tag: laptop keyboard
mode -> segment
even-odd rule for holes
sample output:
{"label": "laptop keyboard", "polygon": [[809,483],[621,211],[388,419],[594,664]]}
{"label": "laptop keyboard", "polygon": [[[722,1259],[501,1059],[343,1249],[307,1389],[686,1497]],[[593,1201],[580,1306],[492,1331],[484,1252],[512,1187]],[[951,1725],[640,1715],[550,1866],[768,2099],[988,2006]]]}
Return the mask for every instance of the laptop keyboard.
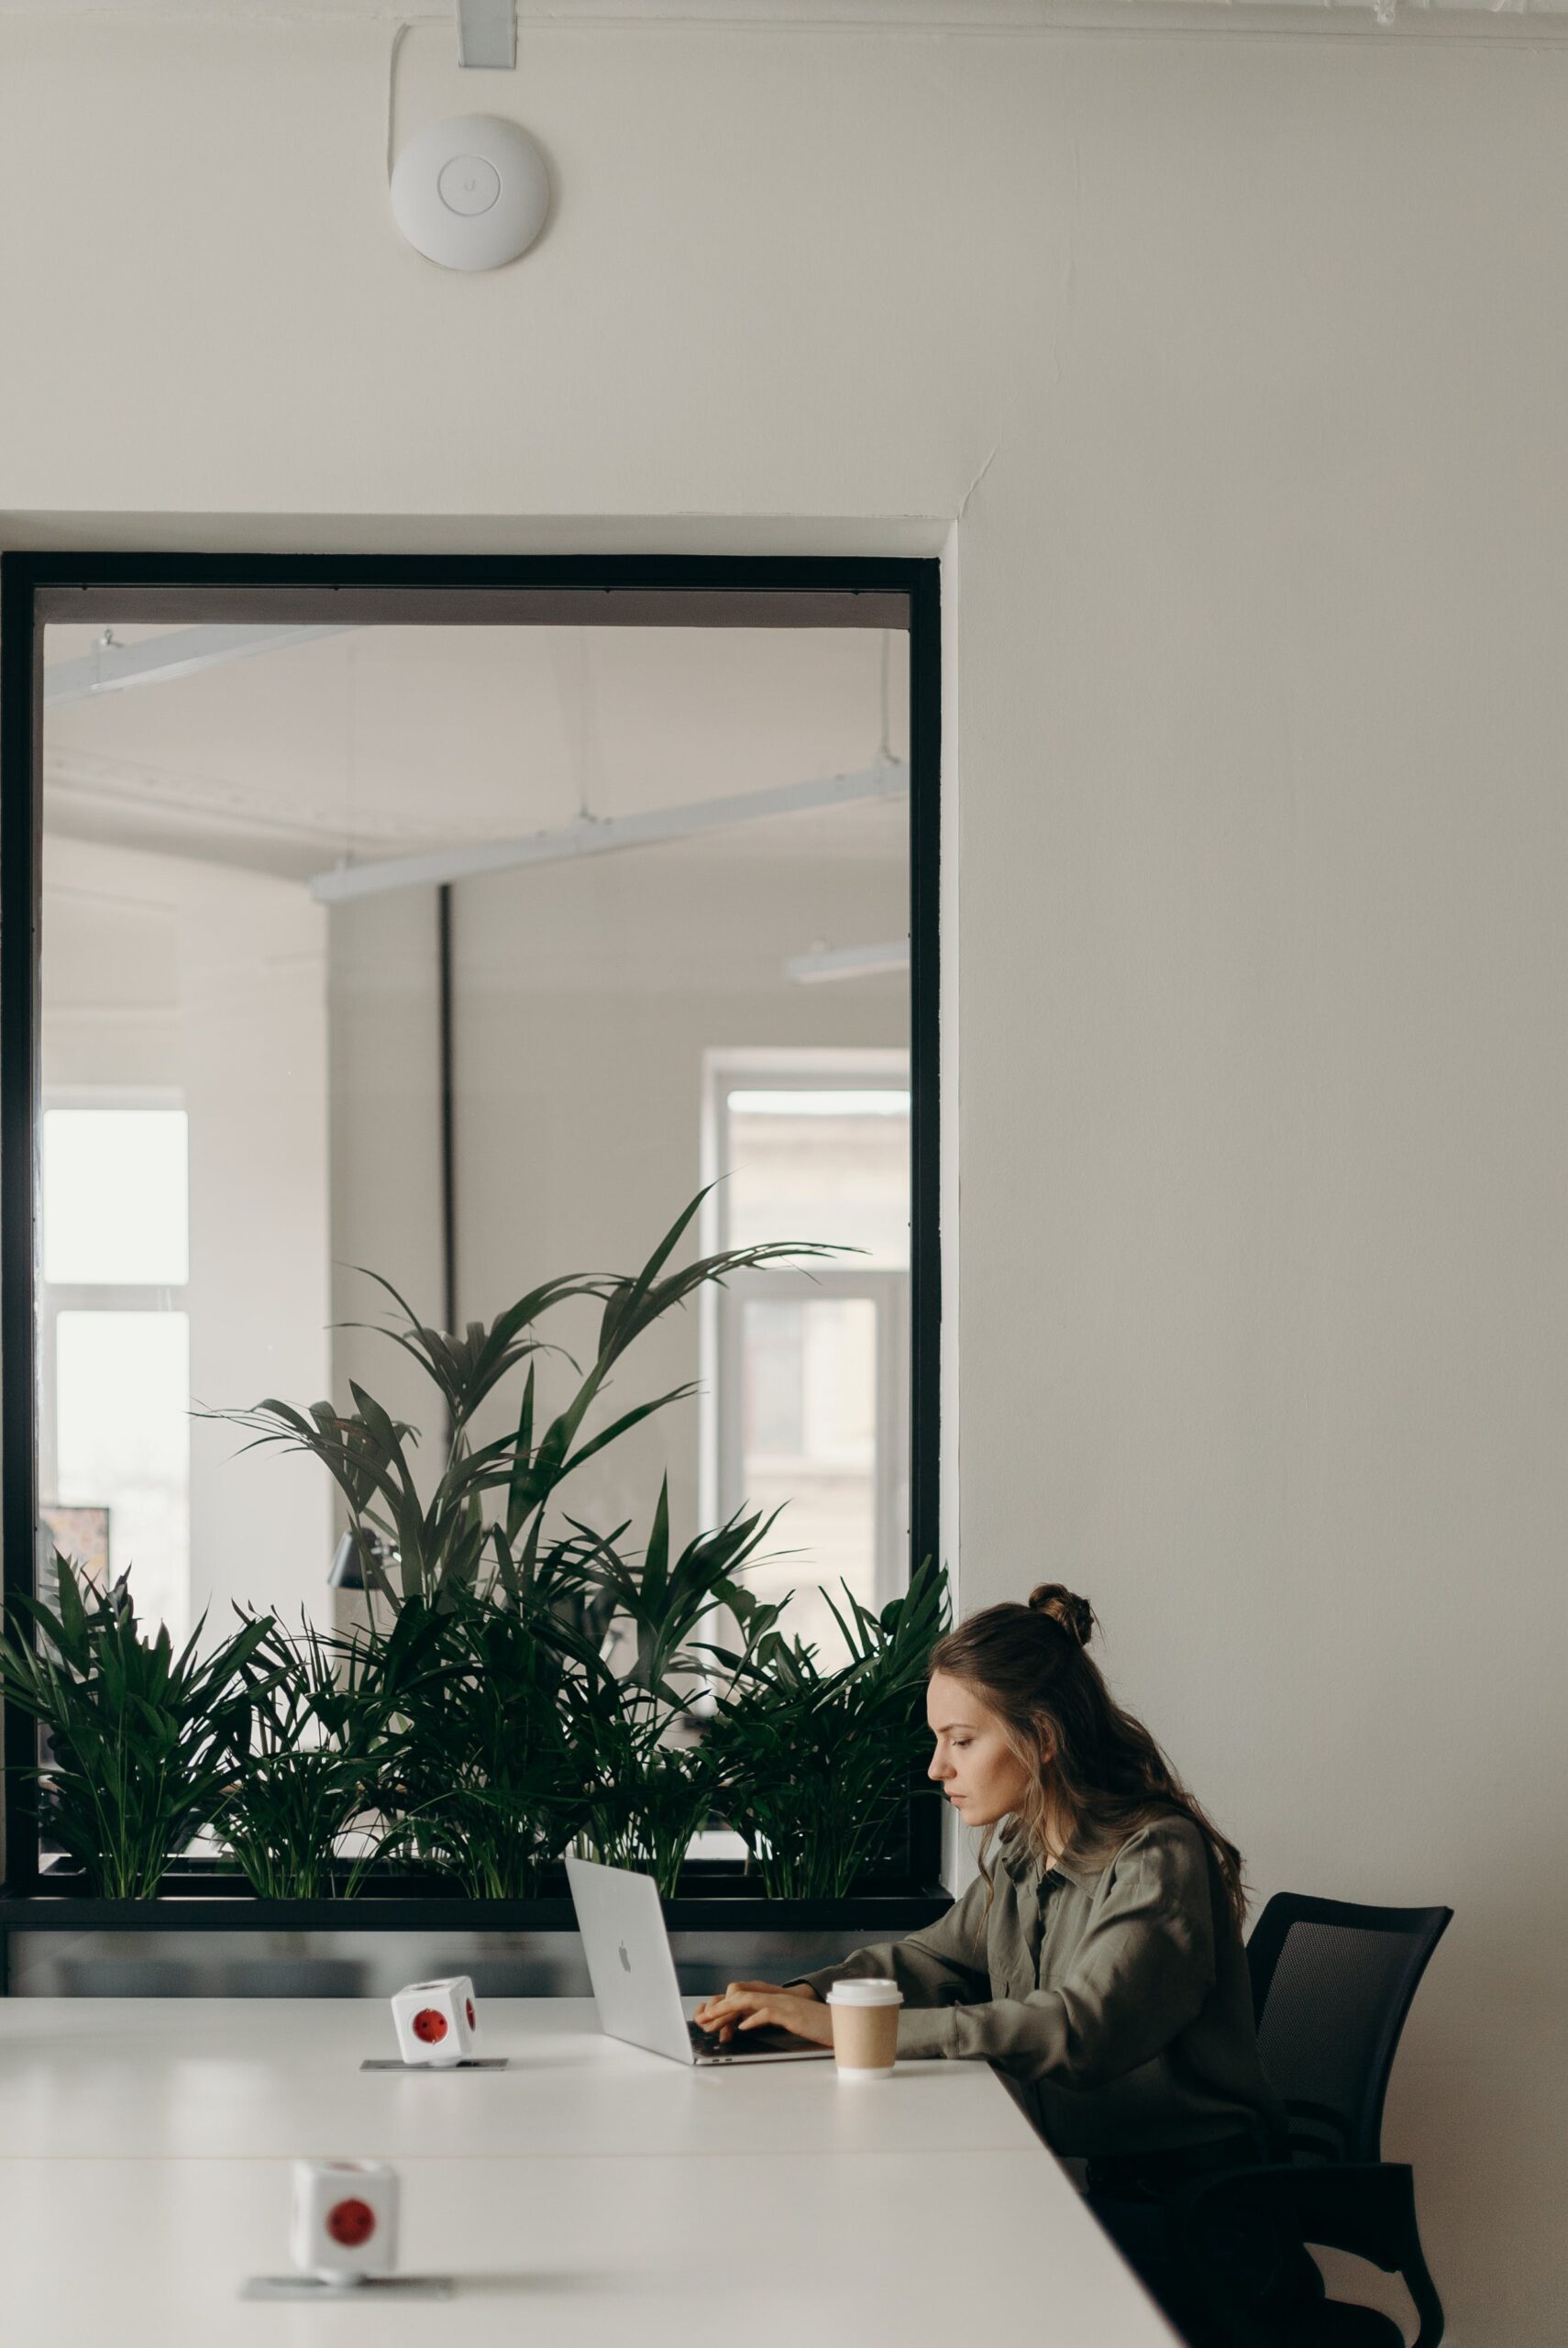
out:
{"label": "laptop keyboard", "polygon": [[802,2050],[802,2041],[781,2028],[767,2024],[726,2043],[722,2042],[717,2035],[701,2030],[695,2021],[688,2020],[689,2033],[693,2051],[717,2061],[734,2060],[740,2056]]}

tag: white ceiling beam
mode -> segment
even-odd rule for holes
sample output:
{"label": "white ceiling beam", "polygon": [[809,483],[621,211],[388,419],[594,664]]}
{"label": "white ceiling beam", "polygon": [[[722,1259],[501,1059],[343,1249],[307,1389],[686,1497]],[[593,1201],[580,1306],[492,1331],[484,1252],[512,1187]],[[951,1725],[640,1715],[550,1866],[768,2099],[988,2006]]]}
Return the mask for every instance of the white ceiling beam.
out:
{"label": "white ceiling beam", "polygon": [[85,657],[45,667],[44,697],[46,707],[52,708],[135,687],[170,681],[246,658],[350,632],[341,626],[196,626],[131,644],[117,643],[109,630]]}
{"label": "white ceiling beam", "polygon": [[818,950],[785,961],[785,974],[792,982],[809,984],[907,972],[910,966],[910,947],[907,938],[877,945]]}
{"label": "white ceiling beam", "polygon": [[897,796],[908,789],[908,765],[891,761],[865,771],[616,817],[580,817],[566,826],[510,840],[336,868],[315,877],[311,893],[319,903],[337,903],[413,886],[436,885],[516,867],[557,862],[697,836],[705,832],[785,814]]}

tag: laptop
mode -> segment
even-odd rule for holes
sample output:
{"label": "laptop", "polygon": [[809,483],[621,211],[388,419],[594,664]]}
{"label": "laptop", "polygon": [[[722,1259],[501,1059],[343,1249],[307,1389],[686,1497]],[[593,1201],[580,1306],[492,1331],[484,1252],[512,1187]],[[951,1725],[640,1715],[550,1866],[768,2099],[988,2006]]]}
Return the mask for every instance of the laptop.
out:
{"label": "laptop", "polygon": [[832,2058],[832,2048],[805,2043],[767,2025],[723,2043],[701,2031],[685,2014],[657,1889],[650,1876],[567,1856],[566,1866],[602,2030],[605,2034],[687,2065],[707,2066]]}

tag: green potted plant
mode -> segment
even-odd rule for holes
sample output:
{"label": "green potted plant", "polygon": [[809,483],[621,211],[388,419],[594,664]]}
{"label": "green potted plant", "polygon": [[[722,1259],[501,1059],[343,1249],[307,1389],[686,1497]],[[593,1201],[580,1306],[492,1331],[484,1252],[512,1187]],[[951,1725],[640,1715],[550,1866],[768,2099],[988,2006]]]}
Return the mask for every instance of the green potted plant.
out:
{"label": "green potted plant", "polygon": [[694,1636],[716,1607],[747,1602],[735,1578],[765,1539],[773,1521],[754,1513],[692,1539],[671,1564],[668,1478],[662,1486],[647,1545],[638,1564],[629,1564],[607,1543],[594,1567],[604,1599],[630,1634],[631,1651],[624,1668],[602,1657],[574,1681],[569,1694],[576,1732],[574,1744],[590,1759],[582,1842],[605,1863],[642,1867],[654,1875],[664,1895],[672,1897],[688,1845],[712,1809],[716,1782],[712,1761],[690,1706],[708,1672]]}
{"label": "green potted plant", "polygon": [[813,1647],[785,1637],[777,1626],[781,1607],[760,1605],[745,1592],[737,1610],[745,1641],[740,1651],[713,1650],[730,1679],[720,1694],[709,1748],[723,1812],[745,1842],[770,1898],[838,1899],[884,1853],[900,1811],[922,1778],[919,1774],[929,1751],[922,1702],[930,1653],[950,1621],[945,1571],[928,1559],[917,1569],[907,1593],[875,1613],[845,1589],[843,1611],[829,1599],[848,1652],[843,1666],[823,1670]]}
{"label": "green potted plant", "polygon": [[[344,1413],[325,1401],[307,1410],[271,1398],[247,1411],[213,1413],[252,1431],[254,1445],[276,1445],[313,1456],[330,1471],[345,1500],[367,1587],[394,1606],[413,1600],[440,1607],[453,1589],[488,1586],[522,1606],[536,1572],[547,1512],[568,1477],[651,1415],[697,1390],[689,1383],[633,1407],[589,1435],[583,1426],[614,1368],[639,1335],[703,1287],[738,1270],[845,1252],[816,1243],[769,1243],[726,1251],[669,1273],[664,1269],[708,1193],[694,1197],[637,1275],[616,1278],[572,1275],[541,1284],[489,1324],[471,1323],[460,1337],[425,1325],[392,1284],[371,1273],[397,1308],[393,1320],[378,1327],[416,1363],[440,1395],[450,1428],[439,1476],[427,1501],[419,1493],[411,1455],[419,1436],[357,1382],[349,1382],[354,1409]],[[536,1358],[547,1346],[536,1329],[542,1315],[569,1298],[587,1297],[602,1303],[596,1354],[569,1402],[536,1438]],[[479,1409],[509,1375],[527,1364],[515,1431],[480,1444],[470,1434]],[[396,1589],[381,1559],[389,1548],[398,1562]]]}
{"label": "green potted plant", "polygon": [[200,1652],[205,1617],[178,1655],[164,1625],[149,1640],[139,1630],[125,1576],[106,1592],[79,1585],[71,1563],[56,1554],[58,1612],[34,1598],[18,1600],[35,1633],[31,1642],[11,1630],[0,1646],[0,1689],[6,1700],[49,1730],[50,1755],[30,1770],[41,1788],[43,1826],[82,1869],[89,1892],[114,1899],[154,1898],[170,1862],[219,1811],[238,1755],[247,1748],[252,1705],[269,1690],[269,1674],[249,1669],[270,1637],[271,1618],[248,1622],[205,1656]]}
{"label": "green potted plant", "polygon": [[581,1545],[574,1536],[539,1552],[527,1600],[521,1605],[468,1584],[449,1587],[439,1608],[403,1607],[399,1628],[422,1618],[430,1666],[411,1675],[396,1706],[398,1731],[381,1779],[382,1811],[391,1822],[387,1845],[447,1876],[471,1899],[518,1899],[537,1891],[540,1868],[567,1846],[581,1817],[580,1763],[571,1745],[567,1694],[573,1676],[589,1667],[598,1644],[569,1598],[580,1595]]}
{"label": "green potted plant", "polygon": [[[250,1430],[255,1443],[303,1451],[326,1466],[344,1497],[371,1606],[364,1689],[370,1691],[398,1653],[425,1652],[423,1671],[403,1674],[397,1703],[385,1709],[380,1795],[386,1849],[450,1875],[473,1897],[523,1896],[536,1887],[539,1867],[573,1842],[652,1867],[668,1886],[711,1799],[711,1771],[676,1726],[686,1700],[673,1680],[693,1666],[682,1645],[764,1535],[758,1518],[739,1520],[693,1541],[670,1567],[668,1492],[662,1490],[646,1555],[637,1562],[618,1546],[626,1526],[605,1538],[568,1516],[566,1533],[547,1530],[547,1516],[573,1472],[654,1413],[696,1390],[683,1384],[587,1432],[590,1412],[630,1346],[662,1316],[733,1271],[842,1252],[819,1243],[765,1243],[667,1268],[707,1193],[695,1197],[634,1277],[569,1276],[543,1283],[494,1319],[455,1336],[424,1324],[392,1284],[377,1279],[396,1310],[381,1331],[414,1359],[437,1391],[450,1430],[433,1491],[421,1498],[411,1456],[419,1436],[355,1381],[349,1412],[323,1401],[305,1411],[277,1398],[225,1416]],[[567,1404],[540,1431],[536,1423],[540,1320],[565,1301],[587,1297],[602,1305],[595,1355]],[[484,1443],[471,1434],[478,1410],[514,1371],[524,1375],[515,1428]],[[624,1674],[604,1655],[605,1630],[617,1614],[633,1627],[635,1652]]]}
{"label": "green potted plant", "polygon": [[333,1638],[304,1621],[293,1634],[269,1619],[260,1623],[263,1634],[239,1668],[249,1700],[247,1741],[219,1794],[213,1822],[219,1838],[259,1898],[293,1900],[354,1895],[380,1845],[373,1840],[340,1886],[338,1845],[353,1821],[377,1809],[378,1770],[384,1768],[393,1700],[383,1660],[358,1638]]}
{"label": "green potted plant", "polygon": [[[744,1513],[674,1549],[666,1479],[641,1551],[560,1510],[561,1487],[578,1468],[690,1388],[682,1386],[591,1427],[611,1370],[657,1318],[732,1270],[839,1250],[779,1243],[730,1251],[671,1273],[668,1262],[701,1203],[698,1196],[635,1277],[547,1281],[491,1322],[455,1336],[426,1327],[383,1281],[397,1311],[383,1333],[419,1364],[436,1390],[449,1426],[431,1490],[422,1497],[413,1468],[417,1434],[356,1383],[349,1412],[271,1401],[232,1414],[258,1442],[304,1451],[327,1467],[344,1496],[367,1587],[369,1621],[350,1633],[287,1632],[269,1615],[250,1617],[207,1656],[201,1627],[177,1657],[166,1632],[141,1636],[123,1581],[108,1596],[83,1588],[61,1562],[58,1612],[31,1600],[0,1648],[0,1689],[50,1732],[53,1755],[39,1767],[47,1822],[94,1890],[125,1899],[151,1898],[170,1861],[207,1824],[260,1899],[353,1897],[377,1856],[390,1854],[477,1900],[523,1899],[541,1889],[542,1870],[569,1846],[647,1870],[672,1895],[692,1835],[717,1814],[739,1828],[764,1890],[776,1899],[840,1897],[883,1853],[923,1751],[920,1696],[931,1645],[946,1622],[945,1578],[927,1564],[905,1598],[874,1614],[845,1593],[846,1663],[829,1669],[745,1589],[743,1578],[775,1521]],[[540,1318],[570,1297],[601,1305],[596,1354],[562,1410],[536,1428]],[[511,1374],[521,1373],[520,1408],[507,1434],[479,1440],[476,1413]],[[722,1608],[741,1628],[735,1652],[703,1638]],[[360,1835],[360,1856],[344,1861],[349,1830]]]}

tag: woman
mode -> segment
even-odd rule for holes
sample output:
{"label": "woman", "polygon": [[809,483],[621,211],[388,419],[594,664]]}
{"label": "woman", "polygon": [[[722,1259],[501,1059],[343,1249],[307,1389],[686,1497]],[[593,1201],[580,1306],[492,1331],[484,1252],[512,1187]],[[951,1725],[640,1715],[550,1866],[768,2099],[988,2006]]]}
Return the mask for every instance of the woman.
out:
{"label": "woman", "polygon": [[[894,1944],[870,1948],[785,1987],[739,1981],[699,2009],[698,2022],[725,2037],[771,2022],[824,2045],[833,2036],[824,1992],[836,1978],[891,1977],[905,1994],[899,2032],[900,2056],[986,2058],[1011,2077],[1054,2152],[1087,2162],[1088,2193],[1124,2250],[1178,2320],[1191,2320],[1168,2258],[1162,2207],[1206,2171],[1253,2165],[1275,2153],[1286,2116],[1259,2064],[1242,1930],[1245,1905],[1240,1856],[1179,1781],[1146,1729],[1115,1702],[1087,1650],[1095,1619],[1084,1599],[1053,1584],[971,1617],[934,1648],[926,1699],[935,1749],[929,1771],[966,1825],[981,1830],[980,1877],[937,1923]],[[1268,2295],[1256,2244],[1234,2246],[1250,2274],[1243,2296]],[[1298,2279],[1299,2256],[1262,2260]]]}

